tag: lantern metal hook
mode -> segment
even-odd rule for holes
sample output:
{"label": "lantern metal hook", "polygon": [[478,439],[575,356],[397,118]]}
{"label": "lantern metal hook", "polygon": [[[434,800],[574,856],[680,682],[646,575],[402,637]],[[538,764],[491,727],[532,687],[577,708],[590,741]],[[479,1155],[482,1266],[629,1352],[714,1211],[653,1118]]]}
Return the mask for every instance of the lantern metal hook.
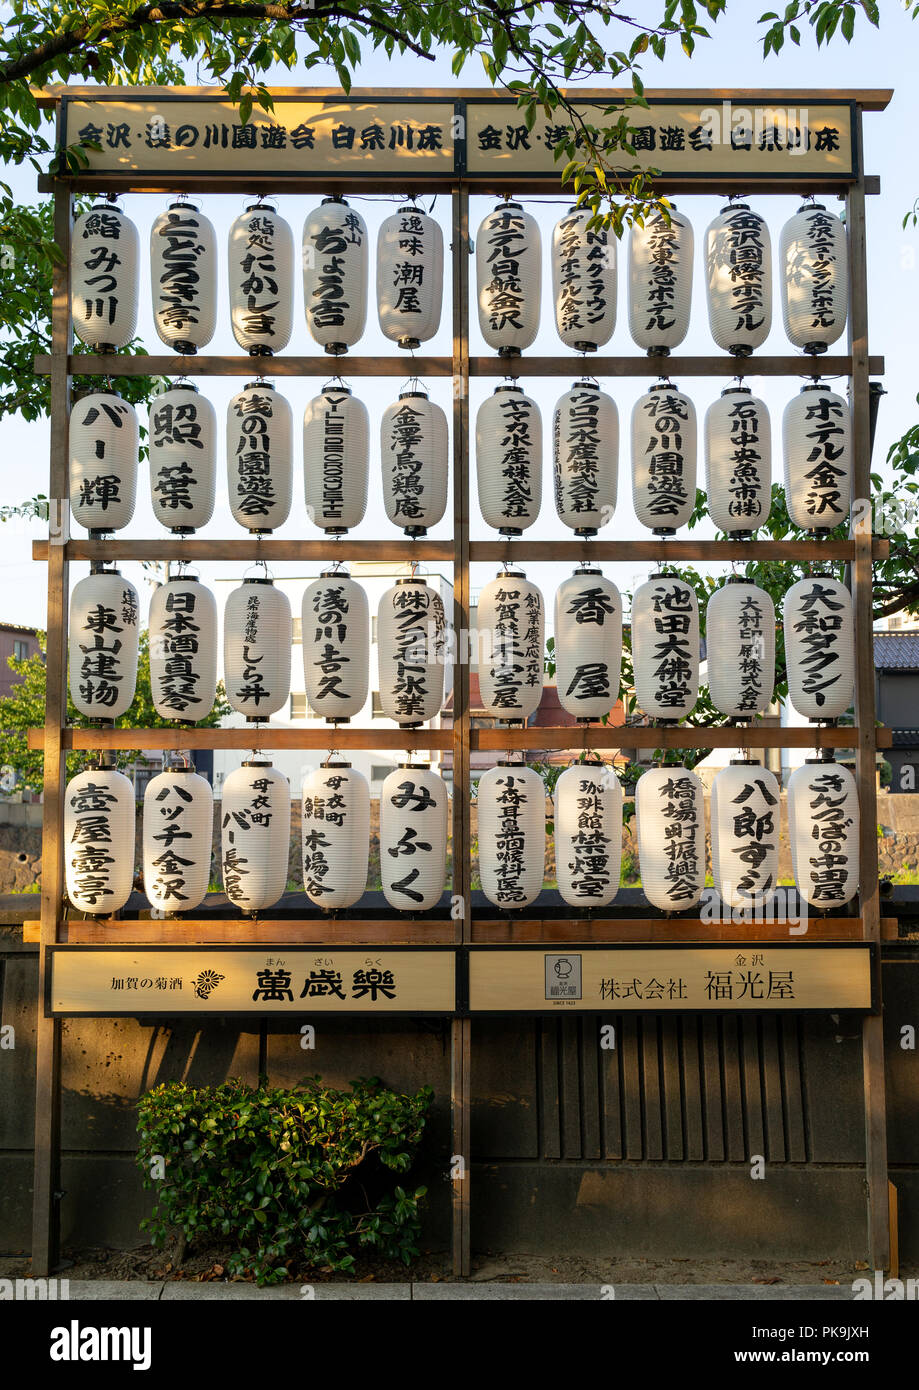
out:
{"label": "lantern metal hook", "polygon": [[338,382],[338,389],[347,391],[349,389],[345,380],[340,374],[335,374],[325,382],[321,389],[323,393],[334,388],[334,384]]}
{"label": "lantern metal hook", "polygon": [[339,751],[332,746],[328,751],[326,759],[321,763],[321,767],[327,767],[331,765],[332,761],[336,756]]}
{"label": "lantern metal hook", "polygon": [[407,378],[399,388],[399,396],[417,390],[427,393],[427,388],[424,382],[415,373]]}

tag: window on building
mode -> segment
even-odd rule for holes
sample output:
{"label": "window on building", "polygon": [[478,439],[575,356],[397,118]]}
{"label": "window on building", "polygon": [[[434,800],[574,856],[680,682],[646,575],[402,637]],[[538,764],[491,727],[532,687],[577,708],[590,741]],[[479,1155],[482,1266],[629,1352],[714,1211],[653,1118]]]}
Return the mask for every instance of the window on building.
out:
{"label": "window on building", "polygon": [[293,644],[302,644],[302,617],[293,617],[292,622],[292,640]]}
{"label": "window on building", "polygon": [[392,764],[384,765],[371,765],[370,773],[372,782],[382,782],[389,774],[394,769]]}
{"label": "window on building", "polygon": [[305,692],[292,692],[290,698],[290,716],[291,720],[304,719],[308,717],[308,705]]}
{"label": "window on building", "polygon": [[29,653],[29,645],[27,641],[19,640],[14,640],[13,645],[13,654],[15,659],[20,660],[27,660]]}
{"label": "window on building", "polygon": [[375,718],[383,717],[383,710],[379,691],[372,691],[372,717]]}
{"label": "window on building", "polygon": [[374,644],[377,642],[377,628],[378,620],[377,615],[371,615],[371,643]]}

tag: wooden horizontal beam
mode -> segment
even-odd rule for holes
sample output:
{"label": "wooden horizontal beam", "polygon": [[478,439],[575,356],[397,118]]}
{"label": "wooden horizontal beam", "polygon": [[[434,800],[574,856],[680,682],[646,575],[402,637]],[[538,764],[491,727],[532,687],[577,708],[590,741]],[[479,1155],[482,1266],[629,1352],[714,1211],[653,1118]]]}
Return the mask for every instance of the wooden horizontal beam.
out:
{"label": "wooden horizontal beam", "polygon": [[[199,749],[322,750],[367,749],[416,751],[448,749],[451,745],[452,733],[451,729],[367,729],[340,727],[335,729],[265,727],[252,727],[135,729],[65,729],[62,734],[62,747],[69,750],[158,750]],[[44,729],[28,730],[28,747],[39,752],[44,744]]]}
{"label": "wooden horizontal beam", "polygon": [[[453,922],[409,917],[402,919],[352,919],[316,913],[314,918],[295,920],[245,917],[190,919],[94,920],[68,919],[59,925],[57,940],[59,944],[77,945],[192,944],[275,945],[314,944],[324,946],[350,944],[398,945],[409,944],[450,945],[454,940]],[[40,922],[23,923],[23,942],[39,941]]]}
{"label": "wooden horizontal beam", "polygon": [[[586,725],[576,726],[472,729],[471,748],[482,751],[524,750],[528,751],[633,748],[738,748],[763,749],[777,747],[802,748],[839,748],[856,747],[859,732],[851,728],[756,726],[751,728],[682,726],[665,728],[617,725]],[[890,746],[890,729],[876,729],[878,748]]]}
{"label": "wooden horizontal beam", "polygon": [[[259,560],[316,562],[324,564],[340,560],[391,562],[429,561],[452,564],[454,553],[453,540],[356,540],[346,536],[313,540],[239,537],[216,539],[183,538],[166,534],[161,538],[132,540],[116,536],[109,540],[76,539],[66,542],[65,558],[73,561],[112,560],[182,560],[193,562],[229,560],[249,562]],[[32,554],[34,560],[48,560],[49,541],[33,541]]]}
{"label": "wooden horizontal beam", "polygon": [[[555,377],[582,376],[585,372],[596,377],[712,377],[716,378],[800,376],[848,376],[851,372],[851,357],[844,355],[809,357],[804,355],[752,356],[741,359],[723,354],[714,356],[586,356],[521,357],[510,359],[488,356],[471,357],[469,363],[470,375],[484,377]],[[869,359],[869,372],[880,376],[884,371],[884,357],[876,356]]]}
{"label": "wooden horizontal beam", "polygon": [[[482,945],[577,943],[664,943],[683,944],[746,940],[781,941],[785,944],[862,940],[862,924],[859,918],[829,918],[808,917],[806,934],[798,935],[802,922],[785,920],[748,922],[654,917],[650,918],[598,918],[589,919],[503,918],[473,920],[472,943]],[[897,936],[897,919],[887,919],[890,940]],[[789,927],[797,929],[794,936],[789,935]]]}
{"label": "wooden horizontal beam", "polygon": [[[574,541],[532,541],[525,535],[509,541],[470,541],[470,557],[471,561],[499,563],[509,558],[515,562],[526,559],[534,563],[552,561],[614,561],[618,562],[692,560],[698,561],[791,560],[853,560],[855,552],[855,540],[743,541],[692,540],[678,537],[665,540],[621,541],[584,540]],[[889,555],[890,541],[876,537],[873,543],[874,559],[886,559]]]}

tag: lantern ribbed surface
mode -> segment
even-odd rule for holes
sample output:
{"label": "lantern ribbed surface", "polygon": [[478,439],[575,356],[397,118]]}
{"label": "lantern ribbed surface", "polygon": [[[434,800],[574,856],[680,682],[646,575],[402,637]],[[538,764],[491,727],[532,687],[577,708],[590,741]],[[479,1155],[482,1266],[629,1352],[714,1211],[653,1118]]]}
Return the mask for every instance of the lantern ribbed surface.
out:
{"label": "lantern ribbed surface", "polygon": [[539,406],[517,386],[500,386],[482,404],[477,411],[475,442],[478,497],[481,513],[486,524],[508,535],[518,534],[534,524],[539,514],[542,492],[542,421]]}
{"label": "lantern ribbed surface", "polygon": [[135,408],[114,392],[95,392],[75,401],[71,412],[69,438],[70,465],[69,470],[71,508],[75,522],[91,530],[115,531],[129,525],[135,509],[138,465],[139,427]]}
{"label": "lantern ribbed surface", "polygon": [[345,575],[330,572],[313,581],[304,591],[302,602],[302,654],[306,697],[311,710],[328,720],[347,720],[357,715],[366,703],[369,685],[370,627],[369,607],[366,592],[357,582]]}
{"label": "lantern ribbed surface", "polygon": [[820,385],[807,385],[787,404],[783,417],[783,451],[786,503],[789,516],[794,524],[803,529],[830,529],[848,520],[851,500],[852,466],[850,407],[844,397]]}
{"label": "lantern ribbed surface", "polygon": [[91,718],[113,721],[128,711],[134,699],[137,673],[139,629],[139,601],[135,587],[115,570],[87,575],[73,587],[70,604],[69,639],[69,674],[71,699],[79,712]]}
{"label": "lantern ribbed surface", "polygon": [[653,576],[634,591],[631,614],[631,632],[635,694],[639,706],[650,719],[678,720],[692,712],[698,699],[700,654],[698,600],[692,587],[681,579],[665,574]]}
{"label": "lantern ribbed surface", "polygon": [[449,467],[448,460],[448,427],[445,412],[422,391],[411,391],[400,394],[398,401],[387,407],[382,416],[380,434],[383,496],[388,518],[409,535],[421,535],[443,518],[446,509]]}
{"label": "lantern ribbed surface", "polygon": [[230,400],[227,410],[226,442],[229,502],[234,519],[252,532],[269,532],[283,525],[290,513],[292,494],[292,412],[288,400],[267,383],[259,381],[248,385]]}
{"label": "lantern ribbed surface", "polygon": [[841,336],[845,328],[848,304],[848,266],[846,230],[841,220],[822,205],[805,204],[781,229],[779,271],[785,332],[792,345],[808,353],[821,354]]}
{"label": "lantern ribbed surface", "polygon": [[366,406],[346,389],[327,388],[307,403],[304,416],[303,433],[304,484],[307,515],[312,524],[332,534],[340,534],[361,523],[366,509],[369,477],[369,418]]}
{"label": "lantern ribbed surface", "polygon": [[443,296],[444,252],[443,234],[439,224],[419,207],[409,205],[402,208],[384,220],[378,233],[376,284],[379,323],[384,336],[404,348],[417,347],[435,335],[440,323]]}
{"label": "lantern ribbed surface", "polygon": [[812,906],[825,910],[843,906],[856,895],[859,881],[859,805],[855,778],[849,769],[836,762],[807,762],[793,771],[788,781],[787,801],[793,876],[799,892]]}
{"label": "lantern ribbed surface", "polygon": [[254,761],[234,770],[225,778],[222,790],[221,825],[222,878],[227,899],[243,912],[256,912],[271,906],[283,896],[287,885],[290,835],[290,791],[287,778],[266,762]]}
{"label": "lantern ribbed surface", "polygon": [[687,523],[695,503],[697,459],[697,425],[695,408],[689,397],[669,384],[653,387],[635,402],[631,419],[632,474],[633,505],[638,521],[658,533],[669,534]]}
{"label": "lantern ribbed surface", "polygon": [[541,238],[537,222],[520,204],[509,202],[500,204],[483,219],[475,238],[478,317],[481,331],[488,347],[505,355],[516,355],[534,342],[539,326],[541,295]]}
{"label": "lantern ribbed surface", "polygon": [[85,345],[96,350],[116,350],[125,346],[135,337],[138,311],[138,285],[139,239],[135,224],[112,203],[100,202],[74,219],[71,240],[71,272],[72,318],[74,330]]}
{"label": "lantern ribbed surface", "polygon": [[855,665],[855,639],[852,597],[848,588],[837,580],[824,576],[811,576],[792,585],[785,595],[783,608],[786,666],[790,701],[798,713],[811,719],[836,719],[847,711],[854,699]]}
{"label": "lantern ribbed surface", "polygon": [[615,235],[607,229],[587,230],[592,210],[571,208],[554,226],[551,248],[553,291],[556,328],[565,347],[580,351],[593,351],[609,342],[615,328],[617,305],[617,252]]}
{"label": "lantern ribbed surface", "polygon": [[442,599],[435,589],[420,579],[400,580],[385,592],[379,601],[377,628],[379,695],[383,715],[404,727],[411,727],[436,717],[444,702],[446,647],[446,621]]}
{"label": "lantern ribbed surface", "polygon": [[553,415],[553,447],[554,493],[557,514],[563,523],[580,534],[592,534],[612,519],[617,504],[619,453],[619,419],[616,404],[609,395],[587,382],[577,382],[557,401]]}
{"label": "lantern ribbed surface", "polygon": [[172,530],[191,531],[207,525],[213,515],[216,490],[217,444],[216,414],[212,403],[191,385],[174,386],[152,398],[149,409],[148,444],[152,506],[157,520]]}
{"label": "lantern ribbed surface", "polygon": [[556,873],[559,893],[565,903],[578,907],[605,907],[615,899],[620,884],[623,794],[619,781],[611,766],[579,762],[567,769],[559,776],[554,793],[554,826]]}
{"label": "lantern ribbed surface", "polygon": [[524,907],[534,902],[541,892],[545,871],[545,784],[533,769],[517,764],[499,764],[485,771],[479,779],[476,799],[478,820],[478,860],[481,885],[486,898],[497,907],[508,910]]}
{"label": "lantern ribbed surface", "polygon": [[763,589],[747,581],[727,583],[713,593],[707,605],[706,630],[709,693],[713,704],[722,712],[736,718],[750,718],[767,710],[773,699],[775,680],[775,607],[770,595]]}
{"label": "lantern ribbed surface", "polygon": [[192,355],[210,342],[215,332],[217,312],[217,251],[215,230],[208,218],[190,204],[180,202],[172,205],[158,216],[151,227],[150,248],[154,325],[161,342],[183,355]]}
{"label": "lantern ribbed surface", "polygon": [[125,905],[133,889],[135,841],[135,802],[133,785],[125,775],[110,768],[85,770],[68,782],[64,795],[63,851],[66,894],[74,909],[97,915],[109,915]]}
{"label": "lantern ribbed surface", "polygon": [[725,906],[733,909],[764,906],[773,896],[777,882],[780,826],[780,786],[773,773],[756,762],[733,763],[717,772],[712,782],[711,803],[712,864],[714,886]]}
{"label": "lantern ribbed surface", "polygon": [[768,521],[771,504],[771,428],[767,406],[746,387],[728,387],[707,410],[704,424],[707,496],[709,513],[715,526],[727,534],[756,531]]}
{"label": "lantern ribbed surface", "polygon": [[270,581],[246,580],[228,595],[224,612],[224,678],[227,698],[232,708],[250,718],[266,719],[286,705],[290,693],[292,626],[291,608],[287,596]]}
{"label": "lantern ribbed surface", "polygon": [[291,338],[293,311],[293,239],[290,226],[272,207],[258,203],[251,205],[233,221],[229,233],[228,256],[229,293],[232,331],[239,346],[254,355],[270,355],[283,351]]}
{"label": "lantern ribbed surface", "polygon": [[710,224],[706,232],[705,267],[709,321],[713,339],[722,350],[741,356],[747,355],[765,342],[771,327],[772,272],[770,234],[765,220],[745,203],[728,204]]}
{"label": "lantern ribbed surface", "polygon": [[691,305],[694,240],[692,227],[686,218],[671,208],[669,222],[660,212],[644,218],[644,226],[632,225],[629,243],[629,327],[633,342],[649,353],[669,352],[683,341],[688,330]]}
{"label": "lantern ribbed surface", "polygon": [[207,895],[210,873],[214,824],[214,801],[210,782],[191,770],[169,769],[150,780],[144,793],[143,812],[143,876],[145,896],[153,909],[168,912],[188,912],[200,905]]}
{"label": "lantern ribbed surface", "polygon": [[210,714],[216,696],[218,632],[216,599],[211,591],[195,578],[182,577],[169,579],[154,591],[149,611],[149,648],[151,692],[155,709],[161,717],[191,723],[200,722]]}
{"label": "lantern ribbed surface", "polygon": [[302,243],[304,308],[308,330],[315,341],[333,355],[339,355],[358,342],[365,331],[367,312],[369,252],[367,228],[361,214],[340,198],[328,198],[309,213],[304,223]]}
{"label": "lantern ribbed surface", "polygon": [[332,762],[321,767],[312,769],[304,776],[302,787],[301,840],[304,889],[311,900],[324,910],[350,907],[361,899],[367,885],[370,827],[370,789],[364,775],[344,762]]}
{"label": "lantern ribbed surface", "polygon": [[545,605],[540,589],[519,573],[506,571],[487,583],[481,591],[477,609],[477,633],[480,694],[486,715],[505,721],[527,720],[540,704],[543,686],[545,619]]}
{"label": "lantern ribbed surface", "polygon": [[638,779],[635,795],[639,863],[642,891],[650,904],[663,911],[685,911],[698,903],[704,888],[706,861],[704,789],[700,777],[684,767],[673,765],[645,770]]}
{"label": "lantern ribbed surface", "polygon": [[417,766],[402,766],[393,770],[383,782],[380,797],[380,861],[383,892],[389,905],[404,911],[427,911],[439,902],[445,888],[448,809],[449,800],[444,780],[430,769]]}
{"label": "lantern ribbed surface", "polygon": [[598,570],[585,566],[561,583],[556,593],[554,616],[556,678],[559,703],[563,709],[581,719],[598,719],[609,712],[618,700],[622,649],[622,605],[618,587]]}

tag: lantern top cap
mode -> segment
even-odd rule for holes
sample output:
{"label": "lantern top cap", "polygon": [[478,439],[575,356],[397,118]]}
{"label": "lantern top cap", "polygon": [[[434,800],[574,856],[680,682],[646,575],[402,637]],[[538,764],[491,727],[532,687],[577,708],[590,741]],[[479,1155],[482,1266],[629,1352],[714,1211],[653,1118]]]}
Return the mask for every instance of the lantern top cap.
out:
{"label": "lantern top cap", "polygon": [[721,395],[725,396],[729,394],[744,393],[742,394],[752,395],[752,388],[745,385],[737,385],[735,386],[728,386],[722,390]]}
{"label": "lantern top cap", "polygon": [[244,585],[256,584],[261,585],[268,585],[273,586],[274,582],[270,577],[264,576],[252,576],[250,577],[244,577],[243,582]]}
{"label": "lantern top cap", "polygon": [[321,201],[321,206],[331,203],[347,206],[347,202],[343,195],[337,194],[325,196]]}
{"label": "lantern top cap", "polygon": [[808,758],[804,760],[804,765],[821,765],[825,766],[829,763],[835,763],[832,749],[826,749],[828,756],[822,757]]}
{"label": "lantern top cap", "polygon": [[506,209],[523,210],[522,204],[512,199],[506,199],[499,203],[494,211],[498,211]]}
{"label": "lantern top cap", "polygon": [[573,572],[574,576],[583,575],[602,575],[602,569],[585,561],[576,568]]}
{"label": "lantern top cap", "polygon": [[254,767],[260,767],[271,768],[272,766],[270,759],[254,759],[256,758],[244,761],[241,765],[243,768]]}
{"label": "lantern top cap", "polygon": [[526,573],[521,569],[508,568],[501,569],[496,576],[496,579],[507,578],[513,578],[526,579]]}
{"label": "lantern top cap", "polygon": [[818,391],[831,392],[832,388],[827,385],[822,384],[818,382],[813,382],[815,383],[805,384],[801,389],[801,394],[807,392]]}
{"label": "lantern top cap", "polygon": [[395,579],[395,586],[400,586],[408,584],[418,584],[426,586],[427,580],[423,576],[417,575],[412,575]]}
{"label": "lantern top cap", "polygon": [[333,759],[331,758],[320,764],[321,770],[329,768],[340,768],[349,769],[353,766],[349,761],[342,759]]}
{"label": "lantern top cap", "polygon": [[821,211],[825,212],[827,210],[825,204],[816,202],[805,202],[798,208],[797,212],[798,214],[811,211]]}
{"label": "lantern top cap", "polygon": [[523,388],[515,382],[513,383],[503,383],[495,387],[494,394],[497,394],[501,392],[512,391],[523,394]]}
{"label": "lantern top cap", "polygon": [[720,215],[735,211],[751,211],[750,205],[745,202],[730,202],[721,209]]}
{"label": "lantern top cap", "polygon": [[755,766],[759,767],[763,765],[756,759],[749,757],[745,758],[731,759],[729,765],[730,766]]}
{"label": "lantern top cap", "polygon": [[274,391],[275,389],[272,383],[262,379],[247,382],[241,390],[245,391],[258,389],[263,390]]}
{"label": "lantern top cap", "polygon": [[426,771],[430,769],[430,763],[417,763],[409,761],[405,761],[397,764],[397,770],[406,769],[421,771]]}
{"label": "lantern top cap", "polygon": [[408,390],[400,392],[398,399],[400,400],[414,398],[428,399],[428,393],[422,390]]}

